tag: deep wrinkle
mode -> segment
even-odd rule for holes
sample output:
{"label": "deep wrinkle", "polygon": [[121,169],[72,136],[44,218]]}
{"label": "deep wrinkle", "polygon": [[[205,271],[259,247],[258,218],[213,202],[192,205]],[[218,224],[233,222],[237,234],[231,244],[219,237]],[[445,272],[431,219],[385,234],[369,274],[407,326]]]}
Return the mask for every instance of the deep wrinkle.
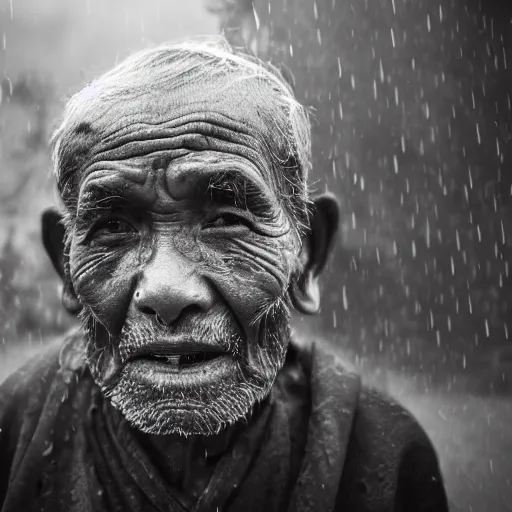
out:
{"label": "deep wrinkle", "polygon": [[[173,160],[170,154],[149,155],[89,166],[81,179],[74,238],[70,255],[71,274],[79,297],[84,306],[83,322],[90,327],[89,361],[93,374],[105,393],[121,411],[145,432],[194,432],[217,431],[251,410],[252,404],[266,396],[285,354],[288,310],[285,297],[290,281],[297,244],[288,217],[274,191],[266,182],[268,167],[262,164],[259,168],[236,155],[208,151],[199,153],[188,153]],[[163,276],[172,268],[173,281],[169,281],[169,290],[186,282],[197,282],[200,290],[211,289],[205,312],[212,308],[227,322],[219,331],[224,338],[234,340],[229,350],[235,357],[231,377],[218,382],[214,389],[195,388],[187,379],[164,392],[166,377],[156,374],[147,381],[134,364],[123,360],[119,351],[129,351],[142,343],[153,343],[164,334],[147,319],[141,318],[134,305],[134,296],[150,275]],[[215,324],[215,317],[200,319],[197,312],[177,320],[179,325],[188,325],[188,333],[195,333],[191,325]],[[248,298],[233,292],[251,286],[250,308],[246,308]],[[196,402],[201,397],[213,406],[198,408]],[[178,418],[165,412],[168,408],[181,411]],[[213,331],[206,329],[208,339],[214,339]],[[280,311],[278,323],[274,318],[276,307]]]}
{"label": "deep wrinkle", "polygon": [[[120,212],[128,211],[132,217],[134,211],[138,212],[142,209],[149,210],[155,222],[164,215],[174,215],[177,219],[181,213],[190,209],[190,203],[196,202],[200,207],[200,211],[206,213],[210,220],[215,218],[216,212],[221,212],[222,203],[227,204],[222,213],[233,213],[261,235],[283,237],[289,229],[289,223],[285,222],[282,210],[264,182],[258,176],[255,170],[248,172],[247,167],[239,162],[232,163],[228,156],[225,163],[221,161],[219,155],[206,155],[201,154],[196,161],[189,155],[185,162],[174,162],[165,170],[138,160],[132,165],[121,164],[118,170],[93,170],[82,180],[77,215],[77,226],[89,226],[91,222],[106,215],[112,215],[112,211],[118,208]],[[216,235],[222,235],[221,231],[216,230]],[[139,169],[134,168],[139,163]]]}
{"label": "deep wrinkle", "polygon": [[[206,186],[213,189],[232,184],[231,190],[237,194],[239,202],[246,201],[249,206],[259,201],[262,209],[276,205],[276,198],[265,181],[268,172],[263,165],[259,169],[243,158],[237,158],[232,155],[214,152],[201,152],[172,159],[172,154],[168,155],[170,162],[166,168],[152,166],[154,160],[161,161],[164,156],[153,157],[149,154],[145,157],[121,162],[100,162],[87,167],[82,174],[79,197],[89,194],[89,188],[98,188],[97,193],[101,194],[102,189],[112,193],[119,191],[120,185],[125,187],[129,184],[144,186],[144,193],[163,191],[174,200],[178,200],[197,195],[197,186],[201,187],[201,194]],[[156,189],[151,180],[157,175],[162,179],[163,189]],[[244,185],[252,194],[241,195],[239,187],[233,187],[237,183]]]}
{"label": "deep wrinkle", "polygon": [[[267,397],[285,355],[289,337],[290,300],[287,293],[302,267],[299,259],[307,216],[307,188],[302,180],[309,169],[308,121],[304,109],[295,101],[291,89],[274,73],[240,60],[242,74],[235,67],[227,74],[210,74],[202,87],[189,89],[189,81],[181,81],[172,73],[162,74],[141,88],[139,79],[117,95],[109,96],[107,83],[117,84],[107,75],[84,90],[78,106],[68,109],[69,136],[59,129],[54,148],[54,160],[59,163],[59,184],[67,210],[66,272],[70,277],[70,293],[75,294],[81,306],[81,319],[88,335],[89,365],[97,384],[129,421],[146,433],[213,433],[249,413],[255,403]],[[235,367],[228,378],[214,381],[198,395],[208,400],[200,417],[166,415],[163,404],[197,399],[191,380],[183,398],[175,394],[179,381],[169,381],[157,371],[140,373],[135,361],[122,364],[119,348],[130,342],[154,344],[165,338],[161,325],[189,326],[200,325],[204,336],[215,338],[209,327],[219,315],[225,320],[219,331],[232,342]],[[186,72],[202,74],[201,65]]]}

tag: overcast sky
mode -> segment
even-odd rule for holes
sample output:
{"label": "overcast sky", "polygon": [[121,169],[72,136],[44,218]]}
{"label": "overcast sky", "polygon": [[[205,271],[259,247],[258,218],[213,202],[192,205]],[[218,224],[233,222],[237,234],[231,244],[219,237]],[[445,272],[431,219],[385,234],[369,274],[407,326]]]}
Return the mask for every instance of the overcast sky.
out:
{"label": "overcast sky", "polygon": [[4,0],[0,0],[0,76],[14,79],[21,72],[28,70],[38,70],[51,77],[61,93],[67,95],[77,89],[79,85],[112,66],[116,60],[138,49],[166,41],[183,39],[192,36],[218,33],[217,20],[205,10],[205,0]]}

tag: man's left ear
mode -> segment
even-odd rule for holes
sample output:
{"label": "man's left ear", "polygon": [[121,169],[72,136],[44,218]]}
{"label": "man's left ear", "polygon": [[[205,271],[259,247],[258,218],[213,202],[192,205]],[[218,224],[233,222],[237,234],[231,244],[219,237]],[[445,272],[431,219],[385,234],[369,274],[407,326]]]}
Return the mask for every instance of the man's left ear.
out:
{"label": "man's left ear", "polygon": [[320,298],[319,277],[325,266],[329,256],[332,251],[338,230],[340,219],[340,207],[338,201],[332,193],[325,193],[314,198],[310,226],[310,232],[304,241],[300,257],[302,265],[302,273],[290,288],[290,297],[295,308],[300,312],[306,314],[314,314],[318,312],[320,307]]}

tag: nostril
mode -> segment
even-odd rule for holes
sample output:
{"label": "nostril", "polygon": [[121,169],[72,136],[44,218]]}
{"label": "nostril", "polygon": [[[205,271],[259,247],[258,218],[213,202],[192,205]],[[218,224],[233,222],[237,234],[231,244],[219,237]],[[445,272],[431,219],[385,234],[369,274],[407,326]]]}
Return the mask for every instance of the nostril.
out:
{"label": "nostril", "polygon": [[145,306],[140,306],[139,309],[142,313],[149,315],[156,315],[156,311],[149,307]]}
{"label": "nostril", "polygon": [[133,305],[139,314],[143,315],[162,328],[168,329],[172,325],[179,321],[180,317],[195,315],[205,311],[208,308],[203,306],[199,299],[196,302],[197,294],[195,293],[189,297],[188,290],[174,289],[170,286],[162,287],[157,284],[152,286],[147,285],[145,289],[140,290],[136,290],[133,296]]}
{"label": "nostril", "polygon": [[167,327],[167,325],[166,323],[161,316],[157,313],[156,312],[155,318],[156,322],[162,327]]}

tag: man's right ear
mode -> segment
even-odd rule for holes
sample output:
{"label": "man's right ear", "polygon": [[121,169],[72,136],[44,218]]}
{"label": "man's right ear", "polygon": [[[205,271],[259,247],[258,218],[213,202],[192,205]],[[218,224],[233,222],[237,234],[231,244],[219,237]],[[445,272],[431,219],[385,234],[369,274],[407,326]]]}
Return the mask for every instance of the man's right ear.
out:
{"label": "man's right ear", "polygon": [[76,314],[80,311],[81,306],[68,275],[66,275],[64,263],[65,239],[65,229],[62,216],[56,209],[50,208],[44,211],[42,215],[42,241],[45,249],[55,269],[63,281],[63,292],[62,301],[65,308],[72,314]]}

